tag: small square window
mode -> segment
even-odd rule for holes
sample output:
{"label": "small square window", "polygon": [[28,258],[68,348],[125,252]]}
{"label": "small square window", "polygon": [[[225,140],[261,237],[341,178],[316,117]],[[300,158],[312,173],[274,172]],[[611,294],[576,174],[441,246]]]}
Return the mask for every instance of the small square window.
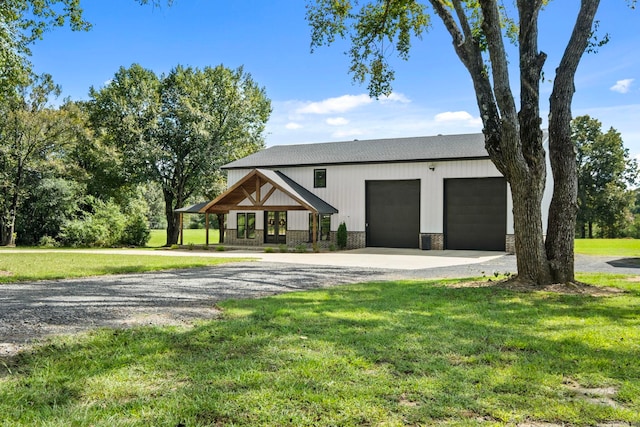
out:
{"label": "small square window", "polygon": [[314,188],[325,188],[326,186],[326,169],[314,169]]}

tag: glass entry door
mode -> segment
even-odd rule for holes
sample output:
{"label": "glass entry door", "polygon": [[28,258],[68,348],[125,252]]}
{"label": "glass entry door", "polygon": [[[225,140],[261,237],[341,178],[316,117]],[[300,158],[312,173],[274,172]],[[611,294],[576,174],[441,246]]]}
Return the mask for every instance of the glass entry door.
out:
{"label": "glass entry door", "polygon": [[286,244],[287,211],[267,211],[265,214],[265,243]]}

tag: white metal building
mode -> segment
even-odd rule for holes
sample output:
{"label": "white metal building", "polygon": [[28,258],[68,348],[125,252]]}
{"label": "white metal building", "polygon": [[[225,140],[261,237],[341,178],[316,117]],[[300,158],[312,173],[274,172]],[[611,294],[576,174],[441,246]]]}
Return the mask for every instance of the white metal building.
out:
{"label": "white metal building", "polygon": [[335,234],[341,222],[346,224],[349,248],[370,246],[433,249],[458,249],[514,251],[512,204],[508,184],[490,160],[484,146],[483,134],[456,135],[274,146],[223,166],[228,171],[228,190],[214,200],[197,208],[200,213],[227,213],[225,243],[239,245],[285,244],[291,246],[316,243],[326,247],[335,243]]}

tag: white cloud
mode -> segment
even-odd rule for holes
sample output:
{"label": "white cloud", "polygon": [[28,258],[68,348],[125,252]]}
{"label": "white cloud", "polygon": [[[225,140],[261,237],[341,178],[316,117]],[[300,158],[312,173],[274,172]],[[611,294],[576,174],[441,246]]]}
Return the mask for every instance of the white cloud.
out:
{"label": "white cloud", "polygon": [[616,84],[611,87],[610,86],[610,90],[624,94],[629,92],[632,84],[634,80],[633,78],[629,79],[617,80]]}
{"label": "white cloud", "polygon": [[286,129],[293,130],[299,129],[303,127],[301,124],[293,122],[290,122],[285,125],[285,127]]}
{"label": "white cloud", "polygon": [[330,98],[317,102],[312,102],[300,108],[298,108],[296,112],[300,114],[325,114],[342,113],[371,103],[374,101],[368,95],[362,94],[360,95],[345,95],[338,97]]}
{"label": "white cloud", "polygon": [[326,123],[329,125],[334,126],[341,126],[345,125],[349,123],[349,122],[350,121],[343,117],[333,117],[335,118],[330,118],[326,119]]}
{"label": "white cloud", "polygon": [[437,114],[434,117],[435,122],[440,123],[447,123],[458,122],[466,126],[477,126],[481,124],[481,119],[473,117],[471,114],[465,111],[456,111],[454,112],[445,112]]}
{"label": "white cloud", "polygon": [[396,102],[405,103],[409,103],[412,101],[411,100],[401,93],[394,93],[396,92],[392,93],[388,96],[380,97],[379,100],[381,103]]}

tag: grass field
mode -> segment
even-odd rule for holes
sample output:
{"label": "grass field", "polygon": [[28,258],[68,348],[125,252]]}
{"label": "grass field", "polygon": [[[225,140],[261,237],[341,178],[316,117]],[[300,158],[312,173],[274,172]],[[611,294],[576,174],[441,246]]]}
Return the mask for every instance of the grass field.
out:
{"label": "grass field", "polygon": [[[204,245],[206,241],[206,229],[184,229],[184,244],[187,245],[191,244],[198,245]],[[166,243],[166,230],[151,230],[151,234],[149,242],[147,243],[147,247],[163,247]],[[219,240],[219,230],[215,229],[209,229],[209,244],[217,244]]]}
{"label": "grass field", "polygon": [[640,239],[576,239],[575,244],[575,252],[580,254],[593,255],[613,256],[636,257],[640,257]]}
{"label": "grass field", "polygon": [[0,284],[19,281],[84,277],[108,274],[133,273],[171,269],[208,266],[241,260],[237,258],[187,257],[171,257],[155,255],[151,252],[147,255],[135,255],[93,254],[79,253],[72,250],[55,252],[40,252],[34,253],[28,252],[14,253],[0,252]]}
{"label": "grass field", "polygon": [[554,423],[558,425],[589,426],[611,422],[640,423],[640,315],[640,285],[622,276],[580,276],[580,280],[623,288],[628,293],[605,297],[563,295],[540,292],[520,293],[492,287],[449,287],[454,282],[422,281],[360,284],[253,300],[226,301],[218,305],[224,311],[222,320],[202,322],[191,328],[140,328],[125,330],[99,330],[88,334],[57,339],[49,344],[0,364],[0,425],[185,426],[235,425],[249,426],[358,425],[396,426],[407,425],[514,425],[520,422]]}

